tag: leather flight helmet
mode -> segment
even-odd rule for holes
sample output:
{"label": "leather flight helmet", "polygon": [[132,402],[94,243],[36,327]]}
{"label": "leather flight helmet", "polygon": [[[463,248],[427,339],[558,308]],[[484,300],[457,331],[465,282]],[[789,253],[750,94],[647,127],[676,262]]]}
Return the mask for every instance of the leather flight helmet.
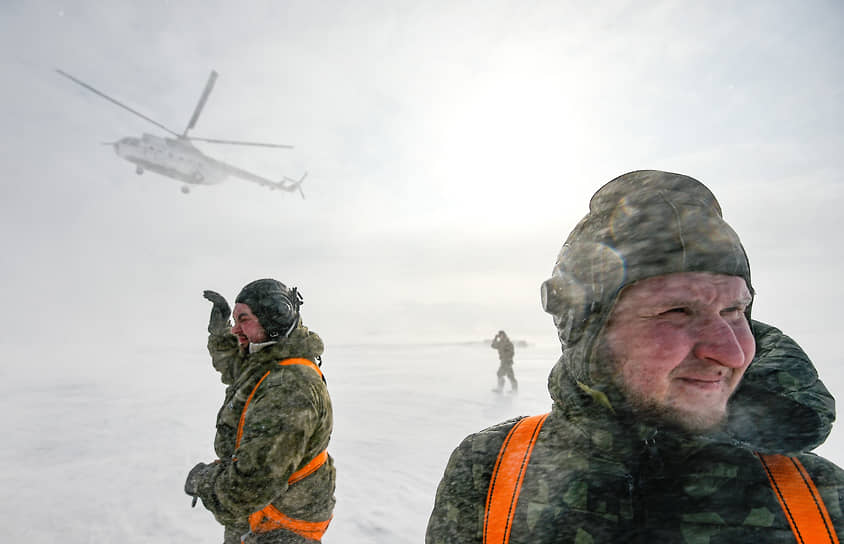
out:
{"label": "leather flight helmet", "polygon": [[246,304],[257,318],[270,340],[276,340],[287,337],[298,324],[300,315],[299,309],[303,302],[297,288],[288,288],[276,279],[264,278],[252,282],[246,285],[237,296],[236,303]]}

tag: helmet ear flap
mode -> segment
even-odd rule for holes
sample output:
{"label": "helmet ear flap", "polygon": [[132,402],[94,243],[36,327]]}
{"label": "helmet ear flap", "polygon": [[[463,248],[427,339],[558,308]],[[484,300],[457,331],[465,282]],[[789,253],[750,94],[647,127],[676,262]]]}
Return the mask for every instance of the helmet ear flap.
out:
{"label": "helmet ear flap", "polygon": [[303,301],[302,297],[297,288],[294,287],[282,293],[277,299],[272,310],[274,316],[273,320],[278,322],[279,327],[273,326],[271,331],[267,331],[270,338],[276,338],[280,336],[286,336],[295,328],[298,323],[299,317],[299,309]]}
{"label": "helmet ear flap", "polygon": [[563,344],[570,344],[577,341],[585,329],[590,316],[600,311],[603,305],[610,302],[625,281],[625,272],[624,261],[618,253],[604,244],[572,242],[565,244],[559,255],[551,277],[542,284],[541,295],[543,309],[553,315],[560,339]]}
{"label": "helmet ear flap", "polygon": [[566,344],[576,340],[572,335],[573,331],[581,332],[590,313],[590,306],[588,301],[592,298],[589,294],[590,290],[571,275],[561,270],[557,269],[552,277],[541,284],[541,298],[543,310],[554,316],[554,320],[561,341]]}
{"label": "helmet ear flap", "polygon": [[291,302],[285,296],[281,296],[278,300],[273,310],[278,317],[279,321],[286,323],[290,322],[295,313],[295,310]]}

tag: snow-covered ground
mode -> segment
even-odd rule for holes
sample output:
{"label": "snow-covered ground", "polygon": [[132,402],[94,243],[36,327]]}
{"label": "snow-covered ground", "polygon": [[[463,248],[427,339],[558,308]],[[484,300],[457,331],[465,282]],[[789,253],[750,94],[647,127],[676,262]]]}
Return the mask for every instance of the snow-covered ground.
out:
{"label": "snow-covered ground", "polygon": [[[186,473],[196,462],[213,460],[214,419],[224,391],[200,344],[195,350],[167,347],[130,349],[66,347],[60,352],[7,347],[6,352],[14,355],[0,371],[6,392],[0,398],[4,447],[0,448],[0,524],[8,541],[32,544],[62,542],[67,544],[172,542],[203,543],[222,541],[222,529],[200,505],[193,510],[182,488]],[[497,365],[497,353],[482,342],[450,345],[332,346],[329,341],[323,367],[334,403],[335,431],[330,448],[338,469],[336,513],[324,543],[421,543],[437,485],[451,450],[469,433],[510,417],[545,412],[551,407],[545,380],[559,350],[554,344],[517,348],[515,370],[521,386],[518,395],[492,393]]]}
{"label": "snow-covered ground", "polygon": [[[214,419],[224,392],[200,344],[195,351],[161,348],[86,351],[71,347],[60,353],[36,353],[20,349],[0,373],[7,391],[0,399],[4,440],[0,478],[0,525],[9,541],[82,543],[221,542],[222,529],[201,505],[193,510],[182,488],[186,473],[196,462],[213,460]],[[330,449],[337,467],[337,509],[324,543],[421,542],[438,482],[450,453],[464,435],[511,416],[547,411],[550,401],[544,383],[555,358],[554,348],[521,348],[516,353],[516,370],[522,389],[518,396],[493,394],[498,354],[482,343],[462,345],[328,346],[323,365],[334,405],[335,430]]]}

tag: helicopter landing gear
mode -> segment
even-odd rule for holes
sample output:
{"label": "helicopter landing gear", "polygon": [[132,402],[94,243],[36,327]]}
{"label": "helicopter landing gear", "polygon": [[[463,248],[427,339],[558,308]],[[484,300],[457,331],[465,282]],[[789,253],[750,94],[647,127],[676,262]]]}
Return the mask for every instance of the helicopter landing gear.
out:
{"label": "helicopter landing gear", "polygon": [[190,188],[186,185],[181,187],[181,191],[183,194],[187,194],[190,192]]}
{"label": "helicopter landing gear", "polygon": [[140,166],[137,166],[135,171],[137,175],[141,175],[144,173],[144,169]]}

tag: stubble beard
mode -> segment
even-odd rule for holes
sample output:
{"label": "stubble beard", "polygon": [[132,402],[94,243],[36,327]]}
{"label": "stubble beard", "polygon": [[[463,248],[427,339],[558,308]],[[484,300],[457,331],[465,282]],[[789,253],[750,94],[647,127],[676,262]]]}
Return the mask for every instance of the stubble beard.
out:
{"label": "stubble beard", "polygon": [[727,418],[727,409],[705,413],[696,412],[670,404],[663,404],[633,389],[625,382],[622,371],[622,360],[614,354],[605,340],[601,339],[596,349],[596,356],[592,361],[598,363],[599,368],[593,374],[601,380],[611,383],[620,393],[626,404],[625,408],[636,419],[655,426],[674,428],[694,434],[705,434],[715,432],[722,428]]}
{"label": "stubble beard", "polygon": [[640,393],[629,388],[620,377],[620,372],[615,372],[616,378],[614,382],[626,400],[631,411],[636,417],[654,425],[672,427],[695,434],[705,434],[717,431],[722,427],[726,419],[726,409],[704,413],[696,412],[669,404],[661,404],[654,400],[646,397]]}

